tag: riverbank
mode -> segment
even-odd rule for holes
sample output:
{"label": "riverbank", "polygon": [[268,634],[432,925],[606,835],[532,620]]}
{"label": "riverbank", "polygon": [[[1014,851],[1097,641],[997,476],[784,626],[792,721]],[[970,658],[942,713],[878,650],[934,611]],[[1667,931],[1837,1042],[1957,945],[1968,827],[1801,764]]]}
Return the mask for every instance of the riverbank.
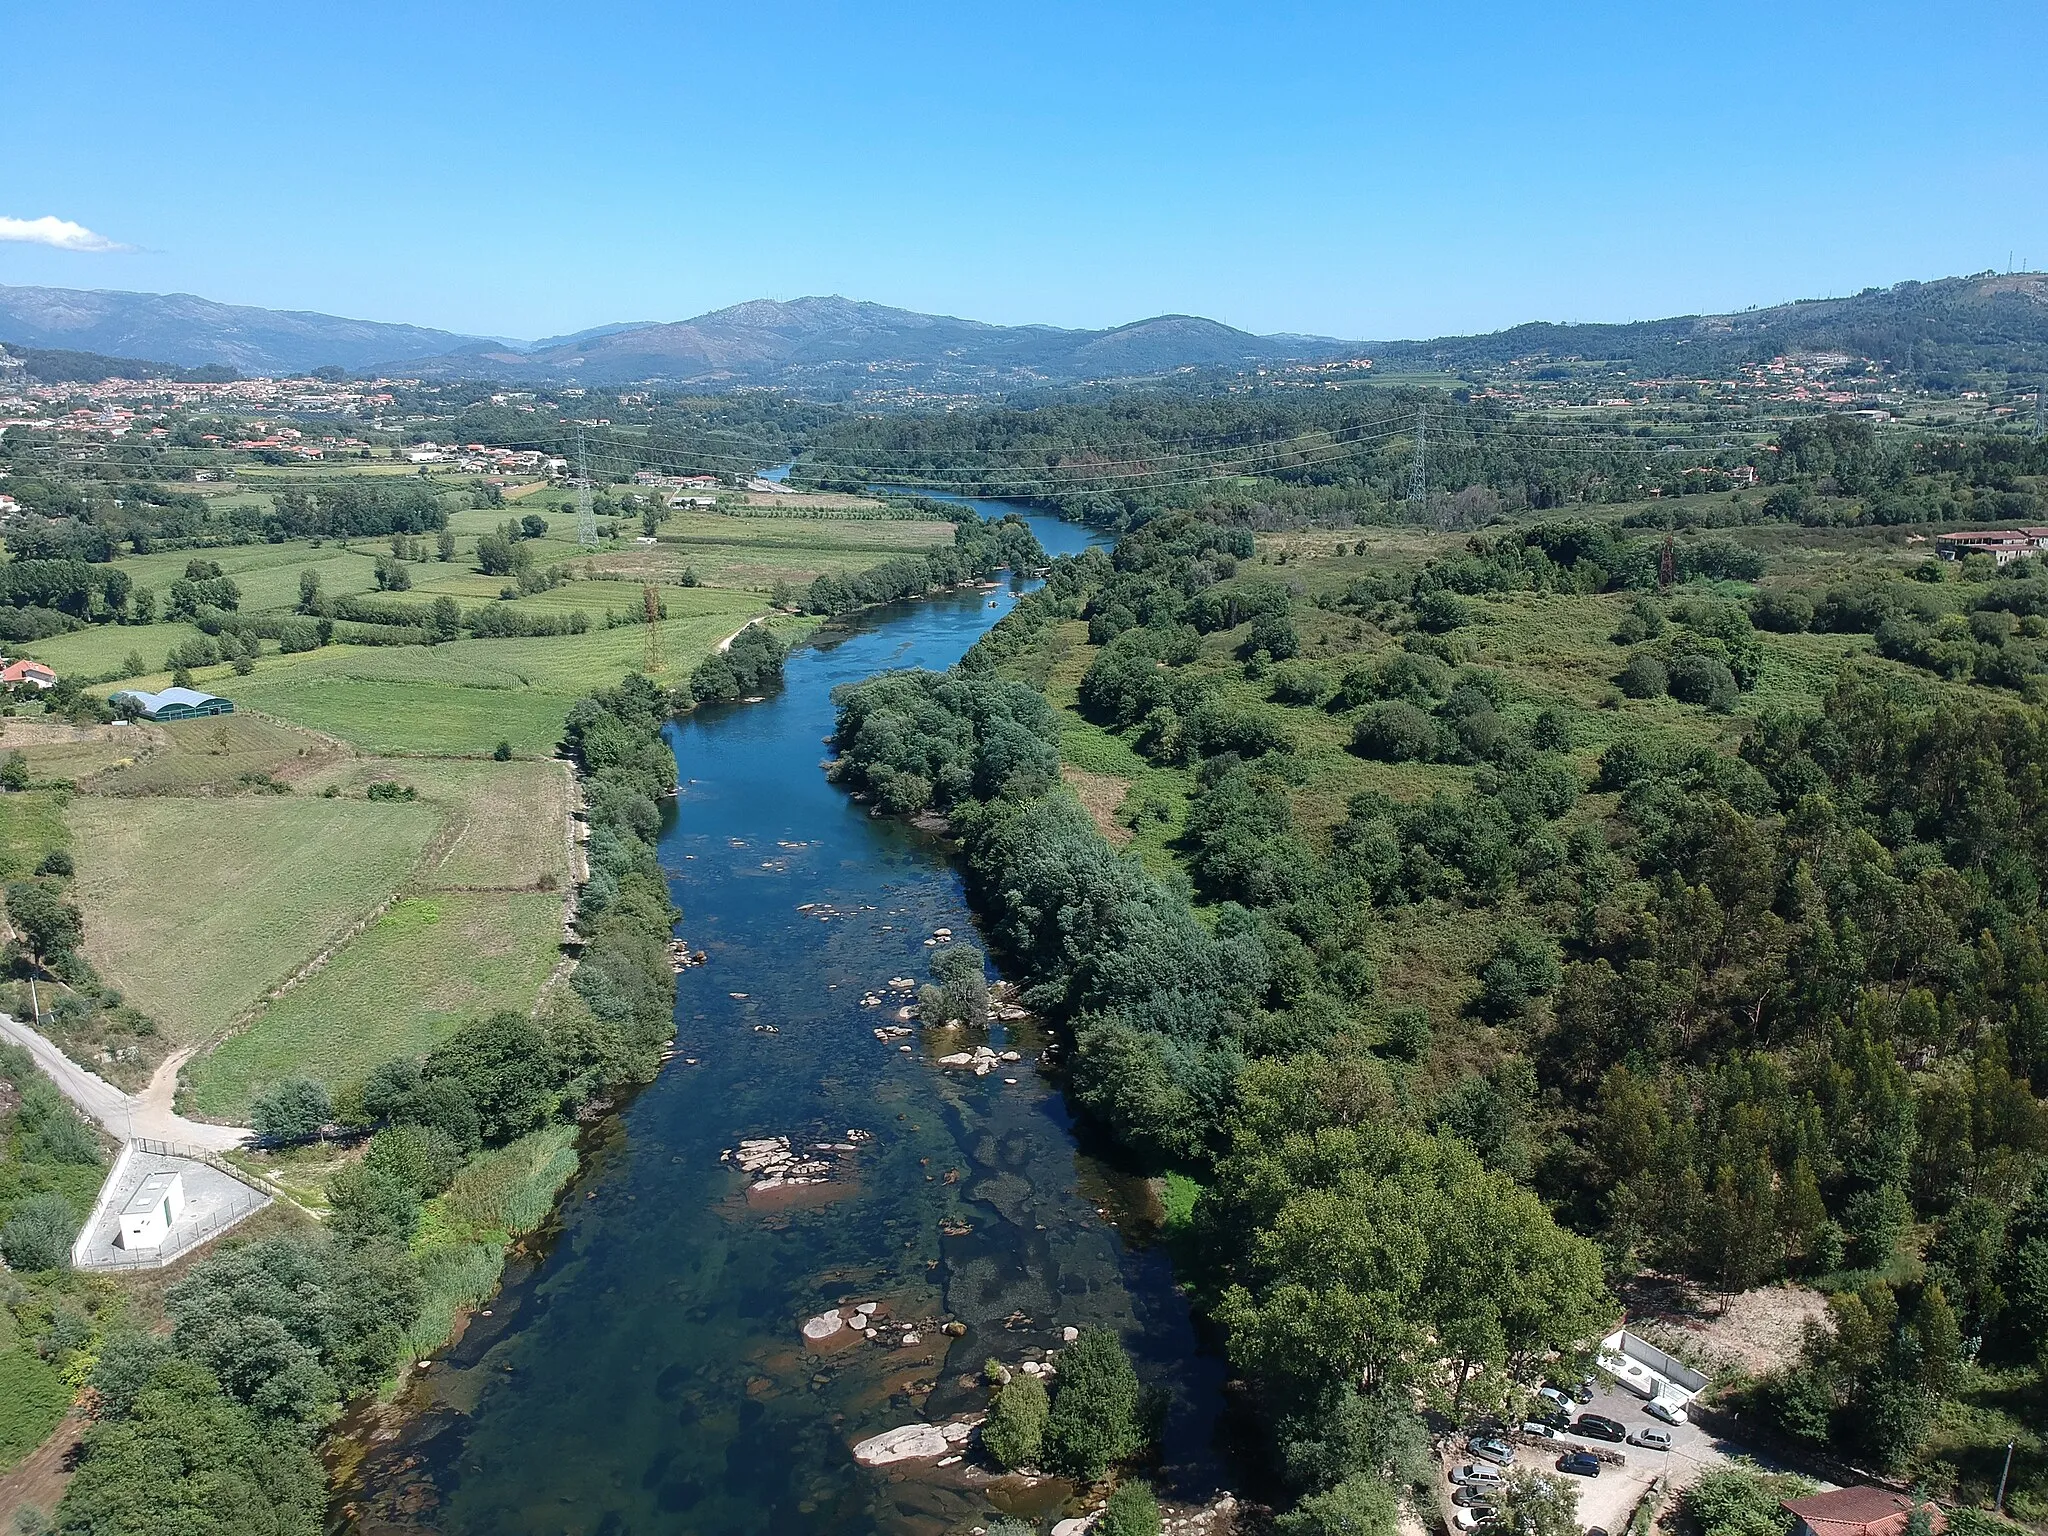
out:
{"label": "riverbank", "polygon": [[[845,619],[789,658],[784,688],[755,705],[705,705],[668,727],[683,786],[660,834],[661,863],[705,961],[680,977],[674,1056],[656,1081],[586,1134],[586,1162],[557,1205],[556,1227],[513,1253],[502,1290],[426,1374],[433,1399],[391,1439],[372,1442],[336,1488],[361,1525],[540,1534],[566,1499],[587,1518],[645,1527],[684,1521],[697,1533],[927,1531],[984,1523],[993,1513],[979,1490],[886,1478],[854,1467],[851,1445],[909,1421],[982,1409],[981,1363],[1057,1348],[1066,1327],[1113,1327],[1172,1403],[1168,1481],[1215,1490],[1210,1447],[1221,1369],[1195,1337],[1164,1252],[1126,1239],[1123,1182],[1079,1152],[1057,1085],[1033,1069],[1044,1043],[1028,1020],[1001,1020],[976,1038],[875,1037],[893,1019],[894,980],[923,981],[943,940],[973,935],[959,876],[941,840],[855,806],[817,770],[834,688],[898,666],[951,664],[1016,598],[1005,589],[949,593]],[[803,1321],[862,1302],[910,1326],[853,1349],[812,1349]],[[728,1153],[785,1137],[793,1160],[828,1165],[767,1190]],[[980,1076],[937,1061],[980,1044],[1019,1059]],[[1130,1207],[1150,1201],[1134,1180]]]}

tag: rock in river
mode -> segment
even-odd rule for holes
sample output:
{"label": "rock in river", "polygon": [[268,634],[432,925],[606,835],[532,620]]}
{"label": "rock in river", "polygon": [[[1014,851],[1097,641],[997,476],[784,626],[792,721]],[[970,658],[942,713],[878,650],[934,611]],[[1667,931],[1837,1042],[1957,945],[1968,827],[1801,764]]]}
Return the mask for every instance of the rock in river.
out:
{"label": "rock in river", "polygon": [[905,1460],[935,1459],[948,1453],[950,1444],[944,1432],[936,1426],[921,1423],[901,1427],[861,1442],[854,1447],[854,1458],[863,1465],[877,1466]]}

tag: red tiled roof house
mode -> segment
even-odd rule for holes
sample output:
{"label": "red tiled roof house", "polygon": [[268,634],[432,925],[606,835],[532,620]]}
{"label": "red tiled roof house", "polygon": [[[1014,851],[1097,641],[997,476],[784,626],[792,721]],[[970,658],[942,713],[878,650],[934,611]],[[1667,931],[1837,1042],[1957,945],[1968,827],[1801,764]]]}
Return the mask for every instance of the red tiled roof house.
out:
{"label": "red tiled roof house", "polygon": [[1949,1524],[1944,1513],[1932,1502],[1916,1501],[1909,1495],[1870,1485],[1865,1485],[1783,1502],[1781,1506],[1797,1518],[1796,1536],[1904,1536],[1916,1506],[1928,1512],[1930,1536],[1941,1536]]}

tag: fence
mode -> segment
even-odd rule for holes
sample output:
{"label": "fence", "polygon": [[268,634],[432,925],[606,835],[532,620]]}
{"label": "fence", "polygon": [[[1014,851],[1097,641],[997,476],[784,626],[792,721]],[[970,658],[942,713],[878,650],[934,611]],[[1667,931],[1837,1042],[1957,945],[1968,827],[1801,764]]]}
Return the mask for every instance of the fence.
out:
{"label": "fence", "polygon": [[[166,1266],[270,1203],[273,1196],[249,1184],[248,1177],[208,1150],[148,1138],[136,1138],[124,1146],[91,1215],[72,1246],[72,1261],[75,1268],[98,1271],[147,1269]],[[181,1217],[158,1247],[129,1253],[118,1248],[110,1237],[102,1235],[113,1204],[126,1190],[128,1165],[137,1152],[163,1157],[176,1157],[203,1164],[230,1180],[238,1192],[225,1202],[188,1221]]]}

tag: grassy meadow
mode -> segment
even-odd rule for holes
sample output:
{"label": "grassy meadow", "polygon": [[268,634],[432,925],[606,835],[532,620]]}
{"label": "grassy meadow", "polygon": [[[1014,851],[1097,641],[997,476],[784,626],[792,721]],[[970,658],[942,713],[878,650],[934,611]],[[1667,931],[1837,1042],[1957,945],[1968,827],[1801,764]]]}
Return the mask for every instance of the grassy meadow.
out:
{"label": "grassy meadow", "polygon": [[424,1055],[480,1013],[530,1008],[557,961],[563,905],[558,894],[435,893],[402,898],[309,978],[266,1006],[254,1022],[186,1069],[185,1082],[193,1108],[204,1116],[239,1120],[253,1096],[287,1077],[310,1074],[337,1090],[358,1084],[370,1068],[397,1055]]}
{"label": "grassy meadow", "polygon": [[[530,615],[583,615],[585,633],[402,646],[331,645],[288,655],[267,641],[245,672],[225,663],[191,669],[193,684],[235,700],[235,715],[197,722],[76,729],[22,716],[0,721],[0,751],[21,750],[37,789],[0,798],[0,873],[19,878],[56,847],[73,850],[89,960],[128,1002],[156,1020],[167,1044],[202,1048],[184,1069],[187,1111],[238,1121],[255,1095],[285,1076],[308,1072],[339,1089],[391,1054],[427,1051],[479,1012],[532,1007],[559,960],[573,781],[554,756],[565,714],[579,697],[639,669],[677,686],[723,640],[767,611],[776,584],[853,571],[952,539],[951,523],[883,519],[860,497],[670,513],[653,543],[636,539],[633,519],[600,551],[578,548],[572,495],[560,486],[527,487],[501,507],[472,506],[470,475],[431,477],[449,511],[450,558],[430,535],[393,602],[422,606],[447,596],[469,611],[500,603]],[[212,559],[239,587],[241,613],[282,618],[298,610],[303,572],[331,599],[373,593],[389,539],[303,540],[127,556],[116,563],[159,607],[192,558]],[[192,623],[100,625],[21,647],[66,674],[95,680],[97,691],[168,686],[172,651],[202,636]],[[545,590],[506,598],[507,579],[477,569],[477,542],[508,519],[539,515],[548,529],[522,547],[565,579]],[[299,482],[414,473],[410,467],[375,462],[317,467],[248,466],[212,500],[257,504]],[[642,584],[653,583],[666,610],[651,653]],[[412,801],[369,801],[369,785],[390,779],[413,789]]]}
{"label": "grassy meadow", "polygon": [[285,795],[197,797],[157,794],[138,798],[80,795],[67,810],[78,868],[77,898],[86,917],[86,954],[101,974],[180,1045],[204,1045],[241,1013],[375,910],[408,875],[442,821],[431,805]]}

